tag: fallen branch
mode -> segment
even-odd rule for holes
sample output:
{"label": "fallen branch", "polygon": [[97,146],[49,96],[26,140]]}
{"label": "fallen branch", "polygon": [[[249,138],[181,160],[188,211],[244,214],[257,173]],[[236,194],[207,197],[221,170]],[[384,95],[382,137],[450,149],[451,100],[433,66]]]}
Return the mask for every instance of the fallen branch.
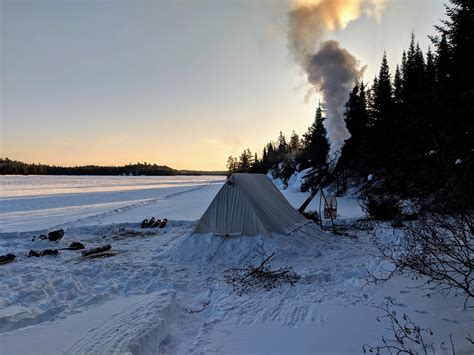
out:
{"label": "fallen branch", "polygon": [[106,245],[94,248],[89,249],[82,252],[82,256],[87,257],[85,256],[90,256],[90,255],[99,253],[107,251],[111,249],[111,245],[109,244]]}

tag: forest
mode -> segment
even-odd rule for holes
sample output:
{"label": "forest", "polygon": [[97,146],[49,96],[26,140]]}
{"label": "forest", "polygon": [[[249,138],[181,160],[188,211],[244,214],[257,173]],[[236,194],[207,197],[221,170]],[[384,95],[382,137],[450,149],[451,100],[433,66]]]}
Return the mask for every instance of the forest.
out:
{"label": "forest", "polygon": [[[400,63],[394,68],[390,68],[384,53],[378,74],[371,83],[356,82],[345,106],[345,122],[351,137],[345,141],[341,157],[328,182],[336,181],[340,194],[346,189],[348,179],[357,179],[368,184],[368,196],[386,200],[406,198],[418,198],[424,200],[426,206],[435,207],[451,210],[473,208],[473,174],[474,66],[474,7],[471,1],[451,0],[445,9],[446,18],[434,27],[434,33],[429,37],[432,45],[425,53],[420,47],[414,33],[407,39],[408,47],[400,56]],[[326,139],[324,103],[319,103],[316,109],[314,122],[301,137],[293,131],[289,139],[281,132],[277,139],[266,144],[260,157],[246,148],[239,157],[228,157],[227,164],[229,173],[240,171],[266,173],[270,171],[274,178],[281,178],[285,183],[293,173],[308,168],[312,168],[301,190],[312,189],[321,174],[328,174],[327,156],[328,144]]]}

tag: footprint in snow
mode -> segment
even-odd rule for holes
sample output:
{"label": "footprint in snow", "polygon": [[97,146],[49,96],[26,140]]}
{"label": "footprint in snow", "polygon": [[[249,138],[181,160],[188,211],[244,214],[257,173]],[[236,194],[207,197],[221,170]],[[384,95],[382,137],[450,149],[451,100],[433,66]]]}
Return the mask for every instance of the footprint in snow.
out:
{"label": "footprint in snow", "polygon": [[421,310],[415,310],[416,313],[423,314],[430,314],[428,312]]}
{"label": "footprint in snow", "polygon": [[461,322],[457,320],[453,320],[445,318],[442,318],[442,320],[447,322],[456,324],[460,324]]}

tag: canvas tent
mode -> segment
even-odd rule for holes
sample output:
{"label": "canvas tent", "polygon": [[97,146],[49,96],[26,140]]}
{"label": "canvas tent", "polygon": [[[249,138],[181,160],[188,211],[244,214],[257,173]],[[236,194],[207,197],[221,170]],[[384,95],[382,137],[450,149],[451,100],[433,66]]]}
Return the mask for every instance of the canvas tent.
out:
{"label": "canvas tent", "polygon": [[273,233],[282,234],[290,233],[309,221],[294,209],[270,180],[264,174],[251,174],[235,173],[227,180],[199,221],[194,233],[213,233],[219,235],[246,235],[269,234]]}

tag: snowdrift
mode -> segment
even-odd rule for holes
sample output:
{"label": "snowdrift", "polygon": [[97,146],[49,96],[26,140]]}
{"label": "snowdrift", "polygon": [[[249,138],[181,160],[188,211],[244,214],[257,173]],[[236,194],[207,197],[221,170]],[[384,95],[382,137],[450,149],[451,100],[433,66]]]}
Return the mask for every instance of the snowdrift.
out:
{"label": "snowdrift", "polygon": [[270,236],[261,235],[253,236],[230,236],[226,237],[209,234],[189,234],[184,237],[169,250],[168,255],[176,261],[189,262],[202,265],[208,265],[233,266],[245,264],[254,260],[260,260],[263,254],[269,255],[275,251],[275,261],[284,261],[296,256],[320,256],[324,241],[328,237],[323,231],[318,231],[316,226],[312,225],[307,225],[289,235],[280,235],[274,234]]}

